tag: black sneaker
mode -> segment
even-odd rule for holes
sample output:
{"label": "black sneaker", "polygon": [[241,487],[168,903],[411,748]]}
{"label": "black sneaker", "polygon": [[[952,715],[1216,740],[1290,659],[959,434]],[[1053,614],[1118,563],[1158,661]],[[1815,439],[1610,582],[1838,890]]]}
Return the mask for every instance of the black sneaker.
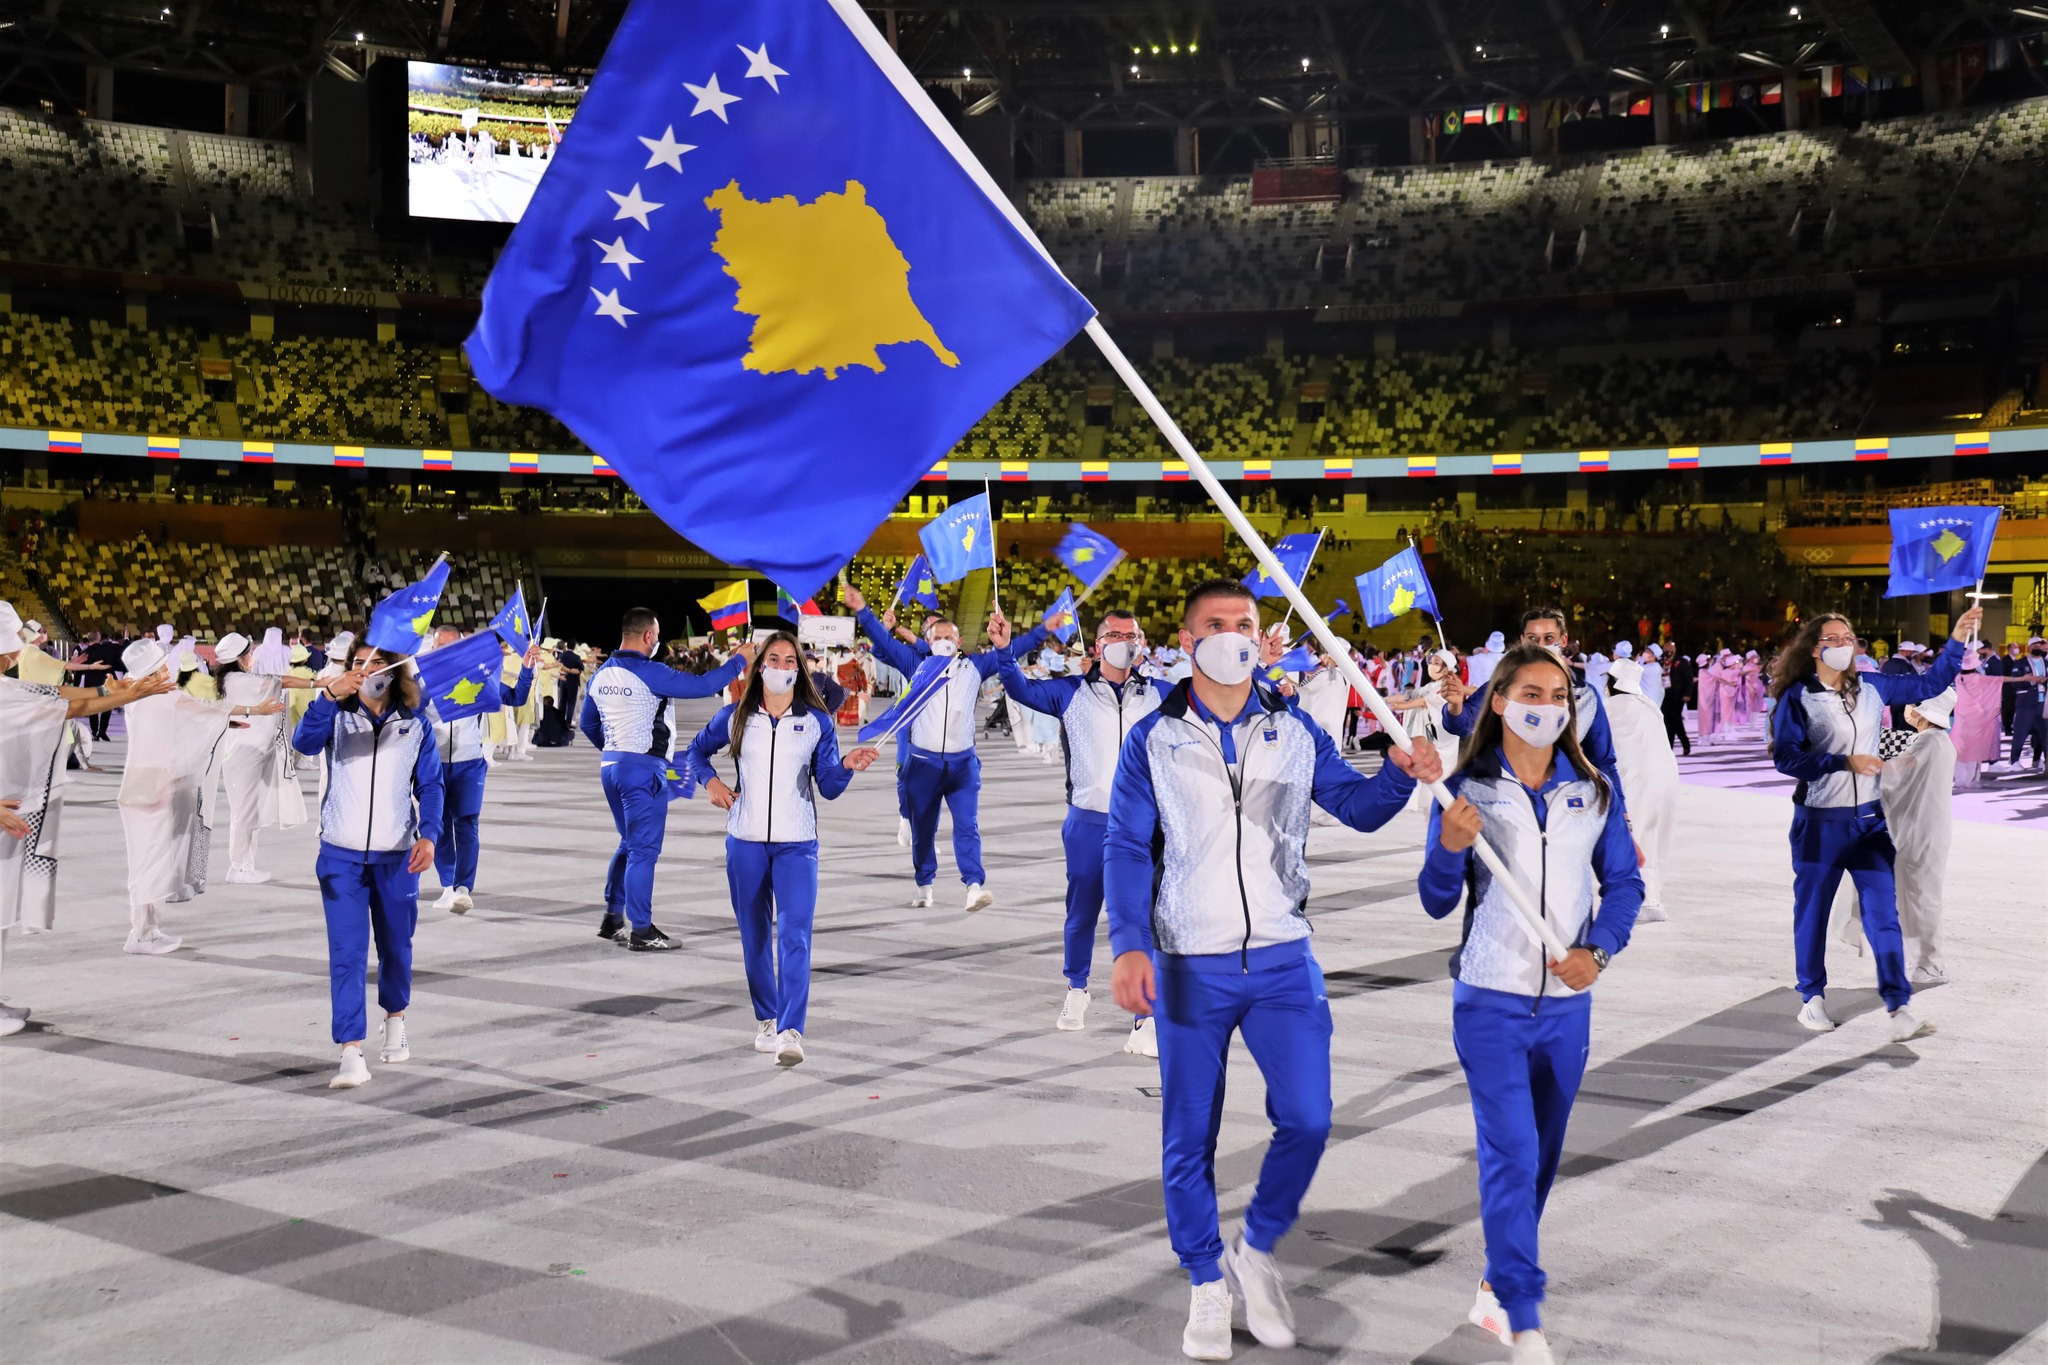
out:
{"label": "black sneaker", "polygon": [[637,952],[664,951],[679,949],[681,944],[650,923],[647,927],[633,930],[625,942],[629,950]]}
{"label": "black sneaker", "polygon": [[616,939],[625,927],[626,922],[623,916],[610,912],[606,912],[603,917],[598,932],[598,937],[605,939]]}

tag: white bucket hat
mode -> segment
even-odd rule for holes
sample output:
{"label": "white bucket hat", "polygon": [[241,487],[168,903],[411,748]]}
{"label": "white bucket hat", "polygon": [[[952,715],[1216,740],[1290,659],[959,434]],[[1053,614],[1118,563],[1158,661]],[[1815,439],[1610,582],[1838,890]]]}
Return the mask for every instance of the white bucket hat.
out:
{"label": "white bucket hat", "polygon": [[1944,730],[1950,729],[1953,721],[1953,713],[1958,697],[1955,688],[1951,687],[1938,694],[1911,706],[1926,721]]}
{"label": "white bucket hat", "polygon": [[215,647],[215,661],[217,665],[226,665],[240,658],[248,649],[251,643],[248,636],[232,631],[220,638]]}

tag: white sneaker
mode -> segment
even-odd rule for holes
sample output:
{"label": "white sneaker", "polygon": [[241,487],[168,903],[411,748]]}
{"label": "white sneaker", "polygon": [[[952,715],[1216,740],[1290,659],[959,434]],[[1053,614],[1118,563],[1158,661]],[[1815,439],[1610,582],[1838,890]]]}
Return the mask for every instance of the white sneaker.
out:
{"label": "white sneaker", "polygon": [[1667,922],[1669,916],[1662,904],[1650,904],[1646,903],[1640,908],[1636,923],[1642,924]]}
{"label": "white sneaker", "polygon": [[1936,1025],[1918,1020],[1904,1007],[1890,1014],[1889,1038],[1891,1042],[1900,1043],[1936,1032]]}
{"label": "white sneaker", "polygon": [[1277,1267],[1271,1255],[1249,1247],[1241,1234],[1227,1247],[1221,1262],[1225,1280],[1234,1296],[1244,1303],[1248,1328],[1262,1345],[1276,1349],[1290,1349],[1296,1344],[1293,1317]]}
{"label": "white sneaker", "polygon": [[1199,1360],[1229,1360],[1232,1355],[1231,1325],[1232,1297],[1230,1287],[1224,1279],[1192,1286],[1190,1314],[1183,1335],[1183,1354],[1189,1358]]}
{"label": "white sneaker", "polygon": [[931,885],[917,886],[908,905],[913,908],[930,908],[934,903],[934,890]]}
{"label": "white sneaker", "polygon": [[912,829],[910,820],[906,817],[899,817],[896,840],[899,847],[910,848],[912,840]]}
{"label": "white sneaker", "polygon": [[431,908],[444,911],[453,911],[456,905],[457,897],[457,887],[444,887],[440,895],[432,904]]}
{"label": "white sneaker", "polygon": [[453,903],[450,908],[454,913],[463,914],[474,908],[472,897],[468,888],[459,886],[454,889]]}
{"label": "white sneaker", "polygon": [[254,869],[241,869],[230,867],[224,878],[224,882],[230,884],[259,884],[266,883],[272,879],[270,874]]}
{"label": "white sneaker", "polygon": [[11,1019],[25,1021],[30,1017],[31,1010],[27,1007],[8,1005],[0,1005],[0,1019]]}
{"label": "white sneaker", "polygon": [[1069,988],[1065,995],[1055,1026],[1060,1031],[1082,1031],[1085,1027],[1085,1015],[1090,999],[1088,991],[1084,988]]}
{"label": "white sneaker", "polygon": [[1836,1024],[1826,1012],[1823,997],[1817,996],[1805,1001],[1797,1017],[1800,1024],[1810,1030],[1818,1032],[1834,1031]]}
{"label": "white sneaker", "polygon": [[1511,1365],[1555,1365],[1555,1358],[1542,1331],[1533,1329],[1514,1334],[1511,1344]]}
{"label": "white sneaker", "polygon": [[383,1041],[380,1057],[381,1062],[393,1064],[407,1062],[410,1057],[405,1021],[403,1016],[387,1016],[383,1023]]}
{"label": "white sneaker", "polygon": [[161,955],[173,952],[181,945],[181,939],[165,935],[158,929],[152,928],[147,934],[139,935],[131,931],[122,951],[133,954]]}
{"label": "white sneaker", "polygon": [[25,1029],[27,1019],[18,1017],[0,1017],[0,1037],[10,1036]]}
{"label": "white sneaker", "polygon": [[1495,1336],[1505,1345],[1513,1346],[1513,1333],[1504,1310],[1493,1291],[1482,1283],[1476,1294],[1474,1305],[1468,1312],[1468,1322]]}
{"label": "white sneaker", "polygon": [[1937,967],[1914,967],[1909,980],[1916,991],[1923,989],[1947,984],[1948,980],[1944,969]]}
{"label": "white sneaker", "polygon": [[354,1088],[367,1082],[372,1077],[358,1044],[350,1044],[342,1050],[340,1064],[337,1074],[329,1081],[329,1088],[336,1089]]}
{"label": "white sneaker", "polygon": [[980,884],[970,884],[967,888],[964,910],[970,913],[975,912],[993,905],[995,898],[993,893]]}
{"label": "white sneaker", "polygon": [[777,1039],[776,1058],[779,1067],[790,1067],[800,1064],[805,1058],[801,1033],[794,1029],[787,1029],[780,1032]]}
{"label": "white sneaker", "polygon": [[1122,1047],[1123,1053],[1156,1059],[1158,1055],[1154,1018],[1148,1017],[1136,1022]]}
{"label": "white sneaker", "polygon": [[773,1019],[757,1019],[757,1031],[753,1043],[754,1050],[761,1053],[774,1053],[777,1047],[777,1021]]}

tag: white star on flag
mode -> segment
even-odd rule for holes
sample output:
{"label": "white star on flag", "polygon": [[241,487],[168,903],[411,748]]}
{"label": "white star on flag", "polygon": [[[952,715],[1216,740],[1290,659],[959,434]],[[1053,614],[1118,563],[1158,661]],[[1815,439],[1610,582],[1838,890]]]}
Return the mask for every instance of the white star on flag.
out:
{"label": "white star on flag", "polygon": [[647,214],[664,206],[642,198],[640,185],[636,182],[628,193],[623,195],[609,191],[605,192],[619,205],[614,221],[630,218],[636,220],[643,229],[649,228]]}
{"label": "white star on flag", "polygon": [[643,136],[638,138],[651,154],[643,169],[650,169],[658,165],[666,165],[681,174],[682,169],[680,162],[681,155],[696,149],[694,145],[676,142],[671,124],[658,139]]}
{"label": "white star on flag", "polygon": [[591,286],[591,291],[598,301],[596,315],[614,318],[622,328],[628,326],[625,320],[627,316],[637,315],[637,311],[624,306],[619,299],[617,288],[610,291],[600,291]]}
{"label": "white star on flag", "polygon": [[779,94],[778,77],[791,73],[773,64],[767,54],[767,48],[764,41],[758,51],[749,49],[743,45],[737,45],[740,51],[749,58],[749,68],[745,74],[745,78],[757,78],[765,80],[775,92]]}
{"label": "white star on flag", "polygon": [[622,235],[609,244],[600,239],[592,238],[592,243],[602,247],[605,253],[601,263],[617,266],[625,278],[630,280],[631,265],[642,263],[642,259],[634,255],[626,248]]}
{"label": "white star on flag", "polygon": [[740,101],[742,97],[728,95],[721,91],[715,71],[709,78],[706,85],[699,86],[684,81],[684,88],[697,98],[692,117],[707,112],[714,113],[722,122],[730,124],[726,109],[729,104]]}

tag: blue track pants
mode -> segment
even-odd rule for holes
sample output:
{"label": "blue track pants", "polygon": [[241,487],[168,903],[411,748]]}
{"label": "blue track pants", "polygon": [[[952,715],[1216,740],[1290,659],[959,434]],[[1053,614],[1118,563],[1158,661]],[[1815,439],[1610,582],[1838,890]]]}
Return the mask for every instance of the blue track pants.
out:
{"label": "blue track pants", "polygon": [[441,886],[475,889],[479,856],[479,818],[488,768],[484,760],[477,758],[444,766],[444,809],[443,836],[435,850],[435,867]]}
{"label": "blue track pants", "polygon": [[648,756],[635,756],[606,761],[601,770],[602,788],[621,839],[608,871],[605,889],[605,912],[623,915],[634,929],[650,926],[654,871],[664,842],[668,807],[665,760]]}
{"label": "blue track pants", "polygon": [[776,1020],[779,1029],[805,1030],[809,992],[812,932],[818,884],[817,841],[762,842],[727,837],[726,868],[732,901],[742,943],[744,965],[756,1020]]}
{"label": "blue track pants", "polygon": [[936,836],[941,804],[951,813],[954,858],[963,883],[977,886],[985,881],[978,824],[980,765],[978,756],[972,749],[944,755],[910,747],[904,771],[912,825],[912,859],[917,886],[932,886],[937,876]]}
{"label": "blue track pants", "polygon": [[1897,913],[1894,874],[1895,850],[1878,803],[1851,808],[1795,808],[1790,836],[1793,870],[1795,960],[1799,993],[1804,1000],[1823,995],[1827,984],[1825,953],[1829,914],[1843,873],[1854,879],[1865,935],[1872,948],[1880,993],[1888,1009],[1897,1010],[1908,1003],[1913,992],[1905,968],[1902,934]]}
{"label": "blue track pants", "polygon": [[346,1043],[367,1038],[366,985],[369,946],[374,939],[378,960],[378,1002],[386,1014],[402,1012],[409,1005],[413,936],[417,920],[418,875],[406,871],[404,854],[379,862],[361,862],[361,856],[331,850],[323,843],[314,868],[321,889],[329,949],[333,1042]]}
{"label": "blue track pants", "polygon": [[1211,957],[1156,956],[1158,995],[1155,1012],[1162,1092],[1162,1172],[1170,1243],[1194,1284],[1219,1279],[1222,1250],[1213,1160],[1224,1104],[1226,1067],[1232,1032],[1240,1032],[1267,1085],[1267,1114],[1275,1129],[1244,1219],[1247,1242],[1268,1252],[1292,1226],[1325,1147],[1332,1118],[1330,1051],[1332,1025],[1322,974],[1303,941]]}
{"label": "blue track pants", "polygon": [[1538,1259],[1538,1226],[1559,1165],[1569,1118],[1588,1058],[1591,996],[1544,1000],[1459,985],[1454,992],[1452,1041],[1466,1076],[1476,1127],[1480,1202],[1486,1254],[1485,1275],[1515,1331],[1538,1329],[1546,1280]]}

